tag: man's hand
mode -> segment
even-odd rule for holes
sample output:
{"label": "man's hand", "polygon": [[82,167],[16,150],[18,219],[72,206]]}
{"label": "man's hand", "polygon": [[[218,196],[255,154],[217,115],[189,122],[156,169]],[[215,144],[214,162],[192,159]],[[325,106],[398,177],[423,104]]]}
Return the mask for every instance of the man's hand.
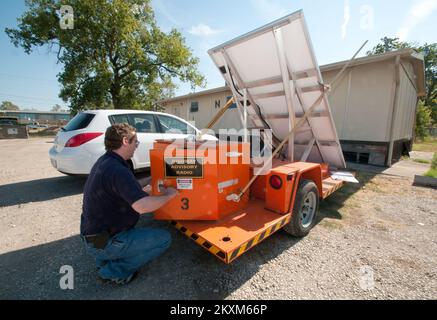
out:
{"label": "man's hand", "polygon": [[[172,198],[174,197],[173,194],[176,195],[179,193],[177,190],[172,187],[165,188],[164,186],[163,190],[161,187],[161,196],[168,196],[168,194]],[[147,186],[143,188],[143,191],[150,195],[152,194],[152,187],[151,185],[147,185]]]}
{"label": "man's hand", "polygon": [[150,195],[152,194],[152,186],[150,185],[148,185],[144,187],[143,190],[145,192]]}
{"label": "man's hand", "polygon": [[132,208],[140,214],[153,212],[157,210],[166,204],[180,193],[174,188],[171,187],[164,189],[165,193],[160,196],[147,196],[139,200],[132,205]]}

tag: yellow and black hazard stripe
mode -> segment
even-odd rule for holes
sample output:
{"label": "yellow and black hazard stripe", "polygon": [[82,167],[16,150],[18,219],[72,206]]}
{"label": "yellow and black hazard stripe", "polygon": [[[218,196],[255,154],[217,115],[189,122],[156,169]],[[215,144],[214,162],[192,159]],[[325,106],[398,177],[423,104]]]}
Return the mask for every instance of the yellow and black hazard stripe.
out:
{"label": "yellow and black hazard stripe", "polygon": [[324,194],[323,197],[326,198],[333,194],[336,191],[341,188],[344,184],[344,182],[332,182],[324,181],[323,184],[323,190]]}
{"label": "yellow and black hazard stripe", "polygon": [[171,221],[171,224],[177,228],[178,230],[191,239],[204,248],[212,253],[218,258],[224,262],[226,262],[226,254],[218,248],[206,240],[201,237],[197,234],[189,230],[185,227],[179,223],[175,221]]}
{"label": "yellow and black hazard stripe", "polygon": [[265,239],[270,236],[274,233],[279,230],[288,223],[290,222],[291,216],[292,215],[287,215],[285,218],[274,225],[269,227],[269,228],[262,232],[252,239],[233,251],[232,252],[229,256],[227,260],[227,264],[231,262],[253,247],[258,244]]}

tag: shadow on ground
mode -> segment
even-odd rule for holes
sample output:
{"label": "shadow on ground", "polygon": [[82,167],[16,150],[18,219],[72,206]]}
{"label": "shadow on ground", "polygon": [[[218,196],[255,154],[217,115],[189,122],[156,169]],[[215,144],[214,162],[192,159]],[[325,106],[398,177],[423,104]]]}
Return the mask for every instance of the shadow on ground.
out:
{"label": "shadow on ground", "polygon": [[[78,235],[53,242],[10,252],[0,255],[0,282],[2,286],[0,293],[0,299],[147,299],[151,300],[166,299],[188,300],[193,299],[222,299],[226,298],[257,274],[261,267],[298,243],[299,239],[293,238],[281,230],[246,253],[230,265],[226,265],[171,227],[168,223],[150,220],[150,217],[141,217],[139,227],[154,227],[165,228],[172,234],[173,244],[165,254],[144,267],[136,280],[127,286],[119,286],[101,283],[97,278],[93,259],[87,256]],[[338,191],[321,205],[318,223],[324,219],[343,219],[340,210],[346,200],[370,181],[377,174],[371,173],[358,173],[359,184],[349,184]],[[45,200],[82,191],[83,180],[65,177],[37,181],[33,184],[16,184],[15,188],[23,188],[28,191],[54,185],[50,187],[55,194],[50,196],[48,191],[36,191]],[[66,264],[74,268],[74,290],[62,290],[59,284],[61,277],[60,268]],[[0,186],[0,192],[12,192],[14,185]],[[58,183],[64,183],[67,190],[59,191]],[[26,201],[35,201],[39,196],[32,196]],[[9,200],[9,203],[20,203],[19,199]],[[145,179],[145,175],[136,178]]]}
{"label": "shadow on ground", "polygon": [[340,213],[340,209],[344,207],[346,201],[357,192],[370,183],[373,178],[385,169],[378,167],[374,167],[368,171],[355,171],[356,177],[359,182],[358,184],[346,183],[342,188],[338,190],[332,195],[325,200],[321,201],[320,205],[319,214],[318,213],[316,224],[318,224],[325,219],[342,220],[343,218],[342,214]]}
{"label": "shadow on ground", "polygon": [[10,206],[32,202],[48,201],[49,200],[75,195],[82,193],[86,179],[77,177],[62,176],[50,178],[15,183],[4,185],[0,185],[0,206]]}
{"label": "shadow on ground", "polygon": [[[85,176],[60,176],[57,177],[35,180],[21,182],[3,185],[0,185],[0,207],[10,206],[35,202],[47,201],[64,197],[82,194],[87,177]],[[140,184],[144,187],[148,181],[147,177],[151,174],[148,172],[142,172],[135,175]]]}
{"label": "shadow on ground", "polygon": [[[75,236],[57,241],[20,250],[0,255],[0,282],[2,286],[0,293],[0,299],[148,299],[152,300],[165,299],[224,299],[250,279],[259,271],[260,267],[297,243],[298,239],[292,238],[282,231],[275,234],[267,240],[249,251],[231,265],[226,265],[174,229],[167,223],[151,221],[145,218],[140,220],[140,226],[154,226],[168,229],[172,233],[173,243],[169,250],[162,256],[144,267],[136,280],[126,286],[119,286],[111,284],[103,284],[97,279],[97,275],[92,258],[87,256],[79,236]],[[60,269],[64,265],[71,265],[74,270],[74,290],[61,290],[59,283],[61,278]]]}

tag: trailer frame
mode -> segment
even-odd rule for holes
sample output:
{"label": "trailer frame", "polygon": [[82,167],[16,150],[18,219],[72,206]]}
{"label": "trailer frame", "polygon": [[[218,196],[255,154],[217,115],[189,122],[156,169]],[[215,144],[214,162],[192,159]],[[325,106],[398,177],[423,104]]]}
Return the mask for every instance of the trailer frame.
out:
{"label": "trailer frame", "polygon": [[[265,207],[265,200],[255,198],[252,194],[248,208],[230,215],[218,221],[171,221],[171,224],[183,234],[192,240],[197,244],[223,262],[229,264],[252,248],[289,224],[294,214],[296,214],[294,207],[299,186],[299,182],[304,179],[317,182],[311,179],[307,179],[319,168],[321,173],[323,170],[323,165],[303,162],[288,163],[284,161],[275,161],[274,169],[287,167],[289,168],[296,167],[293,175],[291,192],[288,193],[289,201],[289,210],[285,213],[279,213]],[[320,199],[323,200],[330,196],[344,185],[345,181],[335,180],[330,177],[328,172],[324,171],[325,178],[321,180],[321,186],[318,187]],[[312,219],[316,222],[316,216]]]}

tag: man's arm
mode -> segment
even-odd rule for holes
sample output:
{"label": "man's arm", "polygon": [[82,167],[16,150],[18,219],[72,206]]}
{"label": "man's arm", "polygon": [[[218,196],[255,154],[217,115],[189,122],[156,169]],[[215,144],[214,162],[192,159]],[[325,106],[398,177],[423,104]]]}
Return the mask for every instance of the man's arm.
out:
{"label": "man's arm", "polygon": [[133,209],[140,214],[150,213],[155,211],[162,207],[163,206],[172,199],[178,194],[177,190],[173,188],[168,188],[166,194],[162,196],[151,196],[145,197],[135,202],[132,206]]}

